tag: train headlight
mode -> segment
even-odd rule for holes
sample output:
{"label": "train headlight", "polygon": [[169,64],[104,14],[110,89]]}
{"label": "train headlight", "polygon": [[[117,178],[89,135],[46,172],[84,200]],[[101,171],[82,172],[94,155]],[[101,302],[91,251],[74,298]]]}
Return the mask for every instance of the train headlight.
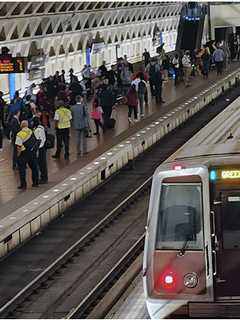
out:
{"label": "train headlight", "polygon": [[196,273],[189,273],[185,275],[184,278],[184,285],[188,288],[195,288],[197,286],[198,282],[198,277]]}

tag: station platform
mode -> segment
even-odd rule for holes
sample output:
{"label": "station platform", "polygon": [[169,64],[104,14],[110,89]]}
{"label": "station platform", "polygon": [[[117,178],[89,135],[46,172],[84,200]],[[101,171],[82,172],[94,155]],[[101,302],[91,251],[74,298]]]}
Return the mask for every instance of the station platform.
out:
{"label": "station platform", "polygon": [[[48,159],[49,181],[48,185],[41,185],[38,189],[29,187],[26,191],[18,191],[17,187],[19,183],[18,171],[12,171],[11,153],[12,155],[12,147],[6,139],[4,141],[3,152],[0,153],[0,220],[6,217],[18,209],[22,207],[40,195],[56,185],[80,169],[84,167],[105,152],[125,139],[129,136],[135,133],[154,121],[155,119],[168,113],[186,100],[196,95],[201,91],[208,88],[219,80],[239,67],[240,63],[234,62],[224,73],[221,77],[217,76],[215,71],[211,72],[208,81],[198,76],[192,78],[191,86],[187,89],[182,82],[176,88],[172,80],[163,83],[163,99],[167,102],[158,106],[154,100],[149,97],[149,105],[146,109],[145,117],[139,122],[134,125],[128,123],[127,106],[118,106],[116,113],[116,126],[114,130],[109,130],[103,135],[88,138],[87,145],[88,154],[81,158],[77,157],[75,142],[76,143],[74,130],[71,130],[70,147],[70,161],[60,160],[54,160],[51,156],[55,150],[48,151]],[[94,133],[94,123],[91,122],[92,130]],[[30,178],[28,173],[29,186],[31,186]]]}

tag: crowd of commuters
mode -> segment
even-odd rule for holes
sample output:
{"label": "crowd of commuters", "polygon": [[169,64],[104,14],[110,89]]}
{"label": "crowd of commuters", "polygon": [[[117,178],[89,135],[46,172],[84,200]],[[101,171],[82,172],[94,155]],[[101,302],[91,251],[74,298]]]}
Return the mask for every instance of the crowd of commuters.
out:
{"label": "crowd of commuters", "polygon": [[[183,53],[167,54],[164,49],[164,44],[158,48],[158,56],[152,58],[145,48],[143,55],[143,62],[134,73],[132,64],[128,60],[126,55],[118,60],[108,71],[105,61],[94,73],[90,65],[85,65],[81,73],[81,81],[79,81],[78,76],[74,74],[74,70],[70,69],[67,77],[64,70],[43,80],[41,84],[37,87],[34,83],[26,90],[25,95],[21,98],[18,91],[8,105],[4,100],[2,91],[0,94],[0,152],[3,147],[3,131],[12,145],[12,168],[19,170],[20,184],[19,189],[26,189],[26,166],[28,165],[32,172],[32,186],[36,187],[40,184],[48,183],[47,156],[47,148],[54,148],[54,135],[49,131],[51,127],[55,129],[56,143],[56,152],[51,156],[55,159],[60,159],[63,148],[65,161],[69,159],[70,130],[71,126],[76,133],[76,152],[80,157],[87,153],[87,138],[92,136],[91,121],[95,124],[96,129],[94,135],[98,136],[108,130],[114,128],[116,120],[112,115],[114,108],[120,103],[128,104],[128,120],[130,124],[140,121],[145,115],[145,108],[148,104],[149,95],[155,97],[156,103],[160,105],[164,103],[162,92],[163,83],[172,77],[176,86],[182,81],[188,88],[191,77],[198,75],[208,78],[209,71],[215,66],[218,74],[222,73],[224,67],[226,67],[233,56],[226,44],[211,41],[202,47],[191,52],[187,50]],[[239,36],[235,40],[235,55],[238,60],[240,56],[240,45]],[[148,93],[148,83],[150,89]]]}

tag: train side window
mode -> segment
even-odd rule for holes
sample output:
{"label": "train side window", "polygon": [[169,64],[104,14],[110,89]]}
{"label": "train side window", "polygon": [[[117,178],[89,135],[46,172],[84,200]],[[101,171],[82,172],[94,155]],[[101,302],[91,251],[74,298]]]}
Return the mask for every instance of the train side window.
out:
{"label": "train side window", "polygon": [[158,220],[156,245],[156,249],[181,249],[184,245],[186,249],[203,249],[202,205],[202,198],[201,183],[189,184],[178,184],[163,184],[162,187]]}

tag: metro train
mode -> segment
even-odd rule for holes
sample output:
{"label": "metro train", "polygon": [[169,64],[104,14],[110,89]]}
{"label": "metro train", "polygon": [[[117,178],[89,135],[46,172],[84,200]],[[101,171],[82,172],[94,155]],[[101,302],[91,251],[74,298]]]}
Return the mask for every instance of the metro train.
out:
{"label": "metro train", "polygon": [[158,167],[153,176],[146,230],[145,244],[143,262],[143,282],[144,292],[147,309],[151,318],[175,318],[182,317],[205,318],[240,318],[240,98],[237,98],[233,103],[201,130],[162,164]]}

